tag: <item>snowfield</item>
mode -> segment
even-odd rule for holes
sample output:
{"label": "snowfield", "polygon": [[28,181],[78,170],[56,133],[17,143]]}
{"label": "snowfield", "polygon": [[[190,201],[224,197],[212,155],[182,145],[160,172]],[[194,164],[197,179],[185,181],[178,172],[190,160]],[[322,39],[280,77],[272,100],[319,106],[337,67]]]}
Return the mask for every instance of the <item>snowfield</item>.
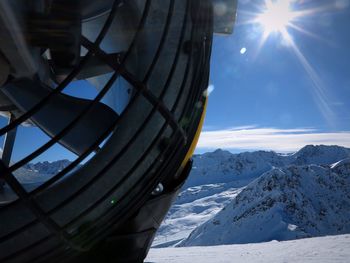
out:
{"label": "snowfield", "polygon": [[248,244],[199,247],[165,248],[152,248],[145,262],[150,263],[232,263],[253,263],[257,262],[266,263],[308,262],[313,263],[350,263],[350,235],[346,235],[330,236],[278,242],[274,241],[264,243]]}

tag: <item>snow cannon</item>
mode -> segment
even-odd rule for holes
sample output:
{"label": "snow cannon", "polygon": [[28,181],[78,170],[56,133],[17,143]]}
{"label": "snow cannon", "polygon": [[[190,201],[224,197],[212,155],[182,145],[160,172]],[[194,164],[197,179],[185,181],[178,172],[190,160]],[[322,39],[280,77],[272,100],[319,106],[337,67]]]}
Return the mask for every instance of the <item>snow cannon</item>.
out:
{"label": "snow cannon", "polygon": [[[206,106],[210,59],[213,34],[232,34],[237,2],[230,0],[106,0],[102,1],[86,0],[1,0],[0,5],[0,136],[2,144],[0,166],[0,262],[143,262],[160,224],[191,169],[191,159],[202,125]],[[67,151],[70,161],[54,173],[39,174],[31,165],[35,160],[40,160]],[[22,136],[27,131],[29,136]]]}

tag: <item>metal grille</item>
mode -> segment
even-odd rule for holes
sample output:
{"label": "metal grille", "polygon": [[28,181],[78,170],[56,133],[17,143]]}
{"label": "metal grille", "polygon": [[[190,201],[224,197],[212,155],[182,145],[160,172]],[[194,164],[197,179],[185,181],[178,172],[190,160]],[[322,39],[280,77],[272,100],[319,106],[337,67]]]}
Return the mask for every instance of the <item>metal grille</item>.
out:
{"label": "metal grille", "polygon": [[[108,33],[123,1],[116,0],[101,31],[94,42],[81,35],[81,44],[88,51],[77,67],[42,101],[0,130],[0,136],[5,135],[38,112],[56,95],[63,91],[94,55],[114,70],[113,75],[96,97],[73,121],[51,140],[21,160],[9,166],[0,161],[0,175],[18,196],[16,201],[0,207],[1,228],[0,233],[0,262],[59,262],[89,249],[105,237],[111,231],[139,209],[157,184],[167,176],[174,176],[186,154],[195,134],[203,108],[205,99],[203,92],[207,89],[212,36],[212,13],[210,1],[185,0],[181,1],[170,0],[161,2],[168,4],[166,19],[162,22],[162,35],[143,79],[128,71],[125,65],[142,36],[141,33],[154,9],[157,1],[149,0],[145,2],[138,28],[128,49],[120,59],[112,59],[100,45]],[[68,133],[104,96],[119,77],[123,78],[133,86],[135,92],[126,109],[112,126],[82,154],[62,171],[31,192],[27,192],[12,173],[46,151]],[[173,48],[172,64],[166,73],[166,80],[158,96],[152,89],[152,85],[156,83],[153,77],[165,51],[169,50],[170,40],[174,41],[174,26],[182,28],[176,38],[176,48]],[[82,160],[97,149],[109,135],[105,149],[101,149],[92,160],[77,171],[73,171]],[[149,105],[141,121],[136,124],[132,121],[140,104]],[[122,145],[117,144],[120,131],[130,128],[131,135]],[[70,172],[70,182],[57,183]],[[126,169],[125,160],[134,155],[133,160]],[[140,141],[148,136],[151,140],[143,145]],[[81,180],[88,168],[90,174]],[[117,198],[116,204],[111,204],[110,200]],[[86,196],[92,197],[85,202],[83,201]],[[75,185],[68,188],[73,179]],[[104,188],[106,182],[113,183]]]}

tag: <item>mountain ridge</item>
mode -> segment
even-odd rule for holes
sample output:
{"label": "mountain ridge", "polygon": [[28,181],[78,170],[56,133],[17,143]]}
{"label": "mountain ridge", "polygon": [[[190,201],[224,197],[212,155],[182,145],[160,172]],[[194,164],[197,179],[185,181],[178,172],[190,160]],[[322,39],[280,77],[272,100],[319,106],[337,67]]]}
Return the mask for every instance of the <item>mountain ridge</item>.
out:
{"label": "mountain ridge", "polygon": [[328,167],[336,161],[350,157],[350,149],[338,146],[323,146],[325,145],[316,146],[312,145],[304,147],[297,152],[289,154],[281,154],[266,151],[248,152],[237,154],[233,154],[227,151],[219,149],[213,152],[193,156],[194,164],[189,178],[160,228],[154,242],[154,246],[164,246],[173,245],[179,242],[190,234],[192,230],[211,218],[233,200],[237,194],[245,188],[250,183],[257,179],[264,173],[279,167],[285,167],[301,163],[308,164],[315,162],[319,165]]}
{"label": "mountain ridge", "polygon": [[[274,167],[281,167],[294,164],[298,165],[317,164],[323,164],[328,165],[340,160],[350,157],[350,149],[344,147],[332,145],[333,146],[317,145],[308,145],[293,154],[281,154],[271,151],[264,151],[246,152],[235,154],[219,149],[213,152],[205,153],[201,155],[193,155],[194,165],[190,177],[185,183],[184,188],[200,185],[218,183],[225,183],[230,182],[239,178],[246,179],[258,176]],[[216,172],[221,170],[221,175]]]}
{"label": "mountain ridge", "polygon": [[329,166],[322,166],[313,164],[300,166],[292,165],[282,168],[275,168],[265,173],[251,183],[237,195],[235,199],[212,218],[195,229],[186,240],[182,241],[178,246],[191,246],[254,243],[276,240],[280,241],[310,237],[350,233],[350,157]]}

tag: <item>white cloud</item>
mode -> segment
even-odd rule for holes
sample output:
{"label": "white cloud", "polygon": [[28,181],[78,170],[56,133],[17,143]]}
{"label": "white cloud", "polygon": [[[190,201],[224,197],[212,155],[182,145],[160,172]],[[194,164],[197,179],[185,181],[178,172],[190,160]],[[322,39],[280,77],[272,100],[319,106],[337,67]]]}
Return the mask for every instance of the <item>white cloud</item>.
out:
{"label": "white cloud", "polygon": [[342,132],[333,132],[325,133],[309,128],[288,129],[268,128],[258,128],[254,126],[248,126],[212,131],[202,131],[197,147],[205,149],[216,149],[218,148],[236,150],[273,150],[279,152],[291,152],[296,151],[306,145],[311,144],[338,145],[350,147],[350,131]]}
{"label": "white cloud", "polygon": [[259,127],[256,125],[247,125],[243,126],[240,126],[232,127],[225,130],[232,130],[230,131],[237,130],[244,130],[253,129]]}

